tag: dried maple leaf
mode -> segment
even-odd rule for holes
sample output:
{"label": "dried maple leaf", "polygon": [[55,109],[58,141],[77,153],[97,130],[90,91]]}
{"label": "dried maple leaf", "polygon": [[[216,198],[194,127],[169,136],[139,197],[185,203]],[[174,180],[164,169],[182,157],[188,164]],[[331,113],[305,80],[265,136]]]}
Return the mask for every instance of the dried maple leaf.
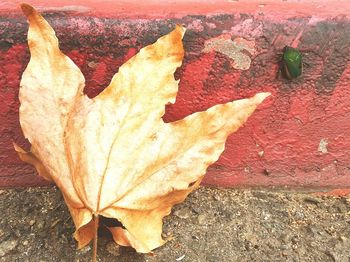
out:
{"label": "dried maple leaf", "polygon": [[117,219],[124,227],[110,227],[114,239],[118,244],[133,247],[139,252],[146,253],[166,242],[162,239],[162,218],[169,214],[173,205],[182,202],[189,193],[199,186],[207,167],[216,161],[223,150],[227,136],[235,131],[242,125],[269,93],[260,93],[249,99],[244,99],[212,107],[206,111],[195,113],[181,120],[165,124],[162,119],[166,104],[174,103],[178,88],[178,84],[173,75],[176,68],[180,66],[184,55],[182,38],[186,30],[180,26],[167,35],[159,38],[157,42],[140,50],[140,52],[119,68],[119,72],[113,78],[109,86],[95,98],[90,99],[83,93],[84,77],[76,65],[60,51],[58,42],[54,31],[41,15],[30,6],[23,3],[22,9],[29,21],[28,43],[31,55],[30,61],[22,77],[19,95],[20,101],[20,122],[25,136],[32,145],[30,152],[26,152],[16,145],[15,148],[22,160],[34,165],[42,176],[55,182],[62,192],[76,226],[75,236],[80,248],[86,245],[93,239],[97,240],[98,216]]}

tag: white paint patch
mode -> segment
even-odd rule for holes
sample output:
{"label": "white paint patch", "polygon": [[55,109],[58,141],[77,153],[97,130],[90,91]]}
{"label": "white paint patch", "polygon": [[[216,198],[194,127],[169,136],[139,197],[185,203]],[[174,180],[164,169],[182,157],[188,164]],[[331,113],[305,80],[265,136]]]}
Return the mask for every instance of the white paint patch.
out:
{"label": "white paint patch", "polygon": [[246,70],[250,69],[251,59],[248,54],[255,55],[255,41],[249,41],[241,37],[235,38],[232,42],[230,34],[225,34],[218,37],[210,39],[205,42],[205,46],[202,52],[208,53],[214,51],[219,52],[227,56],[231,59],[231,64],[235,69]]}
{"label": "white paint patch", "polygon": [[324,138],[323,137],[320,141],[318,148],[318,151],[324,154],[328,153],[328,147],[327,149],[328,144],[328,140]]}

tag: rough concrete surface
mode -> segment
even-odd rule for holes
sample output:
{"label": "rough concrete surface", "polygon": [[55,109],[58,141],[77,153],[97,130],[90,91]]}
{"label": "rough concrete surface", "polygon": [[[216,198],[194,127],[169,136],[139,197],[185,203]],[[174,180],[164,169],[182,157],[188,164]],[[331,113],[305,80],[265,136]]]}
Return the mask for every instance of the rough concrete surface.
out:
{"label": "rough concrete surface", "polygon": [[[110,236],[101,230],[98,252],[99,261],[258,261],[329,261],[350,262],[350,199],[343,197],[318,196],[308,193],[285,192],[277,191],[219,189],[202,187],[191,195],[185,202],[175,207],[171,215],[164,219],[164,237],[169,237],[170,241],[163,246],[155,250],[153,255],[135,253],[132,248],[119,247],[112,242]],[[72,236],[75,228],[58,189],[53,187],[1,190],[0,197],[1,218],[0,223],[0,261],[90,261],[92,247],[88,246],[77,252],[75,241]],[[110,225],[114,221],[104,221]]]}

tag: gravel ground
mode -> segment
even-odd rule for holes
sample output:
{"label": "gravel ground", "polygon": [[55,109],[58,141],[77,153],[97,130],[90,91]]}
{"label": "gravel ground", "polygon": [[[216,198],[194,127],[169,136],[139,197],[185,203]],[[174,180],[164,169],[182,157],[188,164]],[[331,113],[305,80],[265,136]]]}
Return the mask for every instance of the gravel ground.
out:
{"label": "gravel ground", "polygon": [[[167,261],[289,261],[323,261],[350,262],[350,198],[315,196],[309,193],[284,192],[276,191],[220,189],[202,187],[191,195],[185,202],[175,207],[171,215],[165,219],[164,236],[172,238],[165,245],[155,250],[153,255],[136,253],[130,248],[119,247],[112,242],[110,236],[104,232],[100,232],[98,255],[100,261]],[[0,229],[0,261],[33,261],[37,262],[52,261],[90,261],[92,247],[88,246],[80,250],[76,250],[76,244],[72,236],[74,227],[59,190],[53,187],[7,190],[0,190],[0,208],[1,212]]]}

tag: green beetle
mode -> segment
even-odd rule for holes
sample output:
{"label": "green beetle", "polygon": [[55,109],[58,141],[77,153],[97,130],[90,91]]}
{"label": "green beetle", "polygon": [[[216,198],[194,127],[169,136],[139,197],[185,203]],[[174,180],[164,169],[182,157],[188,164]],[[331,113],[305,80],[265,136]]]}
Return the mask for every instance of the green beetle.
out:
{"label": "green beetle", "polygon": [[302,54],[301,53],[298,49],[287,46],[285,46],[283,52],[281,68],[282,73],[284,77],[290,80],[298,77],[302,74],[303,68]]}

